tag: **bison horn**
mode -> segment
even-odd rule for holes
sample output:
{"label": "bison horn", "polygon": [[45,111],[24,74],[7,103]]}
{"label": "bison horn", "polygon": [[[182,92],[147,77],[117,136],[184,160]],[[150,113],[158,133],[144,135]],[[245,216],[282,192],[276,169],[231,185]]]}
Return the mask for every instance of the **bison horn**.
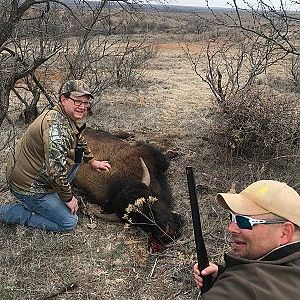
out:
{"label": "bison horn", "polygon": [[141,164],[143,169],[143,173],[142,182],[148,186],[149,188],[150,184],[150,174],[148,169],[143,159],[140,156]]}

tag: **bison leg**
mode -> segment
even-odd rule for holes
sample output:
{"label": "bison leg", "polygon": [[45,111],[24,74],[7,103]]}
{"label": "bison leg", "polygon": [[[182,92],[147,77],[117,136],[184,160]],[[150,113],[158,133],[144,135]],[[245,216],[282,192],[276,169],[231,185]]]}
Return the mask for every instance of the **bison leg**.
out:
{"label": "bison leg", "polygon": [[120,221],[120,218],[114,213],[109,214],[102,213],[94,215],[100,219],[108,221],[117,222],[115,221]]}
{"label": "bison leg", "polygon": [[103,213],[103,210],[99,205],[95,204],[88,203],[87,206],[87,210],[89,214],[91,214],[100,219],[110,221],[120,221],[120,218],[114,213]]}

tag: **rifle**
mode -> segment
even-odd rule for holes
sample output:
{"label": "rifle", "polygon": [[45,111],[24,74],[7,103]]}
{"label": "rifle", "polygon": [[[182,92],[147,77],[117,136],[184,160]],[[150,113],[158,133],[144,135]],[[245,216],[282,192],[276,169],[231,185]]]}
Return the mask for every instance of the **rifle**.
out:
{"label": "rifle", "polygon": [[[195,184],[193,169],[191,166],[187,166],[186,169],[187,178],[189,193],[191,208],[194,232],[196,248],[197,258],[199,270],[202,270],[208,266],[209,264],[207,253],[202,233],[200,217]],[[212,284],[212,278],[211,274],[203,277],[203,286],[201,290],[201,294],[203,294],[211,288]]]}

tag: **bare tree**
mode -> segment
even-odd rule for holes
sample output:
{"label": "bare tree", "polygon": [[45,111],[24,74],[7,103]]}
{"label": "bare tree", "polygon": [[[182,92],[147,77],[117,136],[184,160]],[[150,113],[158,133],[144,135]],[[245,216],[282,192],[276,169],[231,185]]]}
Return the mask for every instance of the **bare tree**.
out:
{"label": "bare tree", "polygon": [[292,90],[297,91],[295,92],[300,92],[300,57],[296,55],[293,55],[291,58],[289,68],[290,78],[289,78],[292,84]]}
{"label": "bare tree", "polygon": [[98,26],[68,42],[64,52],[64,58],[67,64],[63,64],[66,78],[80,78],[84,76],[90,83],[90,85],[93,89],[94,94],[100,94],[107,88],[113,85],[122,86],[129,86],[139,82],[148,60],[154,56],[155,52],[154,47],[147,43],[147,33],[141,36],[137,39],[127,30],[130,26],[128,21],[132,18],[132,11],[116,11],[104,10],[100,19],[96,21],[101,23],[101,32]]}
{"label": "bare tree", "polygon": [[246,94],[249,92],[258,76],[266,72],[267,68],[281,60],[286,56],[286,52],[282,53],[274,45],[267,40],[257,37],[253,39],[249,39],[239,35],[232,34],[232,40],[223,41],[217,40],[209,41],[206,48],[201,50],[196,56],[192,55],[188,48],[185,49],[193,68],[196,73],[210,88],[217,102],[226,114],[227,109],[226,105],[230,99],[236,99],[237,95]]}
{"label": "bare tree", "polygon": [[34,73],[39,67],[58,53],[61,48],[60,44],[50,44],[44,38],[38,43],[32,39],[28,41],[25,24],[41,19],[50,11],[50,1],[14,1],[16,0],[6,1],[0,1],[1,10],[0,23],[0,62],[1,68],[6,71],[1,73],[0,78],[1,89],[0,94],[1,99],[0,106],[0,127],[6,115],[9,107],[9,99],[10,93],[14,88],[18,80],[26,77]]}
{"label": "bare tree", "polygon": [[[266,40],[288,54],[300,55],[299,40],[300,13],[296,10],[300,8],[300,1],[296,0],[284,1],[286,0],[280,0],[278,6],[273,5],[272,1],[264,0],[258,0],[253,4],[246,0],[236,1],[237,0],[228,1],[231,6],[232,10],[223,14],[216,13],[214,9],[210,8],[211,12],[215,16],[215,20],[218,24],[226,26],[229,28],[241,29],[243,33],[249,37],[256,36]],[[209,8],[210,1],[207,0],[207,4]]]}
{"label": "bare tree", "polygon": [[[0,77],[0,127],[6,117],[10,104],[10,95],[14,94],[25,106],[27,122],[35,117],[37,104],[40,98],[45,98],[52,106],[54,91],[50,85],[49,78],[55,74],[60,73],[62,80],[69,78],[79,78],[86,77],[91,82],[95,92],[99,92],[112,83],[112,79],[102,75],[104,71],[103,63],[107,57],[129,57],[140,51],[138,45],[143,49],[144,45],[131,42],[127,34],[125,40],[122,35],[116,34],[118,28],[120,29],[126,18],[132,18],[135,11],[131,8],[143,2],[138,0],[126,1],[103,0],[96,2],[92,2],[81,0],[27,0],[23,1],[15,0],[6,1],[0,0],[0,64],[2,71]],[[117,16],[123,13],[121,17]]]}
{"label": "bare tree", "polygon": [[249,36],[242,34],[237,29],[232,29],[226,41],[223,36],[207,42],[207,46],[195,56],[186,47],[186,53],[195,72],[210,88],[216,100],[219,109],[210,131],[215,136],[214,140],[228,146],[233,155],[245,155],[254,157],[259,154],[263,156],[274,155],[283,149],[291,149],[296,145],[299,129],[299,124],[296,117],[298,112],[294,97],[282,97],[266,86],[258,86],[258,79],[267,74],[268,69],[273,65],[279,64],[288,54],[271,41],[258,35]]}

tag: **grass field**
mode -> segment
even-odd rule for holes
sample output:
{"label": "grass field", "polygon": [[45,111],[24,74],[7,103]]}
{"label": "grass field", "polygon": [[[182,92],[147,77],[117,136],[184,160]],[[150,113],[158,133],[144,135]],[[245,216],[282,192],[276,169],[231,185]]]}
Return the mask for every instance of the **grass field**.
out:
{"label": "grass field", "polygon": [[[94,114],[88,120],[89,125],[111,131],[120,129],[132,132],[135,140],[145,140],[155,143],[165,151],[172,149],[180,154],[171,161],[168,177],[174,197],[174,208],[185,217],[185,225],[181,238],[161,254],[149,254],[146,234],[134,228],[125,229],[122,224],[108,223],[98,220],[94,220],[97,226],[93,229],[89,228],[90,218],[80,213],[80,223],[75,231],[67,234],[53,234],[11,225],[1,225],[0,236],[0,299],[44,299],[48,295],[71,283],[76,283],[76,287],[60,294],[55,299],[194,299],[198,293],[192,278],[191,267],[195,260],[195,252],[185,172],[186,165],[194,165],[197,184],[201,180],[206,180],[207,188],[200,200],[204,221],[203,226],[210,253],[213,259],[219,258],[225,246],[223,233],[218,230],[222,223],[221,213],[214,203],[214,189],[217,185],[215,176],[209,169],[207,163],[210,153],[203,138],[203,130],[206,125],[211,103],[208,89],[193,72],[182,48],[183,44],[174,40],[165,42],[161,41],[158,45],[158,55],[152,62],[141,88],[129,91],[124,89],[110,90],[93,109]],[[9,191],[3,191],[0,195],[0,202],[12,201]],[[1,182],[4,183],[5,159],[1,158]],[[25,129],[24,125],[19,128],[20,133]]]}
{"label": "grass field", "polygon": [[[176,242],[169,244],[166,251],[162,253],[150,253],[148,247],[148,237],[144,232],[132,227],[128,228],[120,223],[112,223],[89,217],[81,211],[79,215],[79,224],[74,232],[59,234],[48,233],[40,230],[33,230],[20,226],[0,224],[0,300],[43,300],[47,299],[98,300],[116,299],[123,300],[184,300],[197,299],[199,292],[193,281],[192,266],[196,261],[192,223],[185,170],[188,165],[194,167],[203,230],[208,252],[211,260],[220,261],[224,251],[228,249],[229,239],[223,229],[227,223],[227,213],[219,208],[215,200],[216,192],[227,192],[234,183],[238,190],[258,178],[270,177],[277,174],[269,167],[272,162],[252,162],[241,159],[235,159],[211,141],[211,125],[216,105],[209,89],[194,72],[184,50],[187,43],[191,52],[196,54],[200,48],[196,37],[190,32],[186,35],[176,34],[175,23],[182,22],[180,30],[191,23],[184,15],[168,28],[170,32],[163,34],[159,32],[153,33],[152,42],[157,48],[157,55],[152,60],[140,85],[131,89],[119,88],[108,89],[97,102],[87,120],[89,126],[113,132],[120,130],[132,132],[134,140],[141,140],[156,144],[163,151],[173,150],[179,154],[171,162],[167,175],[174,198],[174,209],[184,217],[185,222],[181,236]],[[0,160],[0,203],[14,201],[5,185],[5,158],[10,149],[4,148]],[[18,118],[18,111],[10,111],[10,117],[15,126],[15,135],[20,138],[26,127]],[[276,162],[283,174],[283,178],[292,178],[285,166],[294,162],[290,159],[282,161],[278,158]],[[11,124],[4,124],[0,129],[0,140],[6,140]],[[297,181],[297,172],[292,172],[294,182]],[[173,20],[169,11],[168,18]]]}

